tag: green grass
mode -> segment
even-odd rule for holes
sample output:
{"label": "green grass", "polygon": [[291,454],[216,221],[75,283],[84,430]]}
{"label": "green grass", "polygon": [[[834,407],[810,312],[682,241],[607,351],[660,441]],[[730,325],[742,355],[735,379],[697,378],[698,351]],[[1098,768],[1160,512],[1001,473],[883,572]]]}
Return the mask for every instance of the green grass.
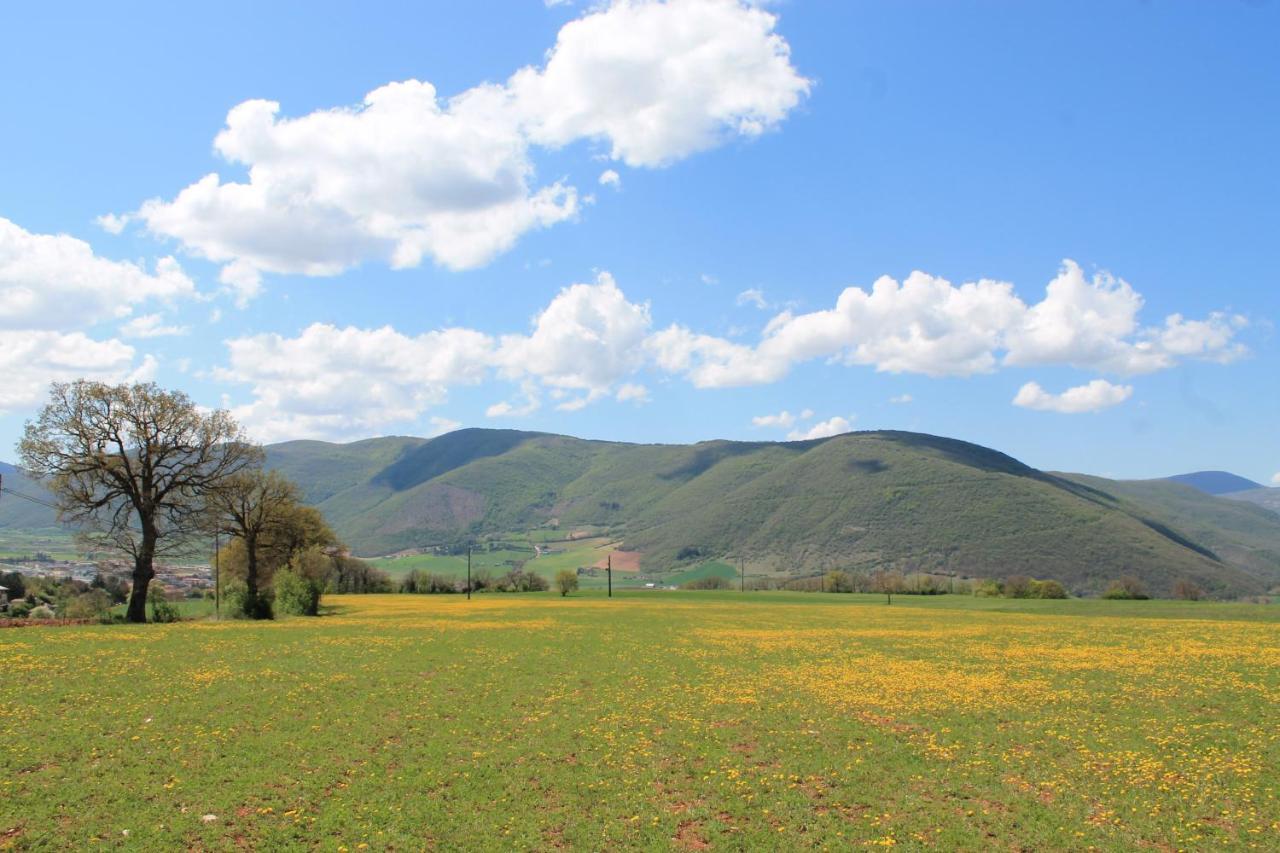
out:
{"label": "green grass", "polygon": [[1272,846],[1280,812],[1280,607],[1152,602],[1039,602],[897,597],[771,593],[625,592],[610,600],[598,595],[369,596],[326,599],[327,616],[270,623],[192,622],[170,625],[11,629],[0,633],[7,689],[0,694],[0,846],[65,850],[101,844],[141,849],[540,849],[563,846],[581,849],[844,849],[893,843],[911,849],[1243,849]]}

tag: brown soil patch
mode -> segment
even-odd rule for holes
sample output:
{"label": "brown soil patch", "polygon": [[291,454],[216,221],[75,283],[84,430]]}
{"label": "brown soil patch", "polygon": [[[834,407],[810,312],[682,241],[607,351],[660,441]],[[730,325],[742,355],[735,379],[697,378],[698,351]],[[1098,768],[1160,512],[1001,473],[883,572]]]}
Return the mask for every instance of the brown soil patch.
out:
{"label": "brown soil patch", "polygon": [[685,821],[680,824],[673,840],[679,849],[692,850],[700,850],[707,849],[711,846],[702,835],[699,821]]}
{"label": "brown soil patch", "polygon": [[[639,572],[642,553],[638,551],[625,551],[613,550],[608,553],[612,560],[612,567],[614,571],[631,572]],[[594,568],[602,569],[606,568],[608,558],[606,555],[593,564]]]}

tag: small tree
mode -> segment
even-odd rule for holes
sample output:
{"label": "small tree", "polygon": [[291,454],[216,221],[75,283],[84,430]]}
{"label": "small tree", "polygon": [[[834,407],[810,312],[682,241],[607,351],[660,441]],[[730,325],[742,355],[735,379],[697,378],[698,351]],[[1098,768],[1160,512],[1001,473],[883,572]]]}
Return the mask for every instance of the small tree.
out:
{"label": "small tree", "polygon": [[578,576],[576,572],[566,569],[562,569],[557,574],[555,580],[557,589],[563,597],[567,596],[569,592],[577,590],[579,586]]}
{"label": "small tree", "polygon": [[[235,574],[241,574],[245,585],[244,611],[250,618],[271,618],[271,603],[264,591],[269,585],[272,573],[308,548],[332,544],[336,539],[317,511],[299,504],[300,496],[297,486],[277,472],[254,469],[237,473],[210,493],[207,523],[213,530],[233,537],[233,543],[221,557],[221,564]],[[330,568],[325,564],[325,581]]]}
{"label": "small tree", "polygon": [[112,548],[129,554],[135,562],[126,619],[145,623],[148,592],[156,557],[184,550],[189,536],[199,531],[206,497],[229,477],[261,461],[262,451],[249,443],[227,411],[202,412],[185,393],[165,391],[153,384],[114,385],[81,380],[51,386],[50,399],[33,422],[28,422],[18,449],[24,468],[45,481],[58,502],[60,518],[80,525],[93,548]]}
{"label": "small tree", "polygon": [[886,604],[891,605],[892,593],[901,593],[905,587],[905,580],[900,573],[880,571],[872,575],[872,587],[875,592],[885,593],[886,597]]}

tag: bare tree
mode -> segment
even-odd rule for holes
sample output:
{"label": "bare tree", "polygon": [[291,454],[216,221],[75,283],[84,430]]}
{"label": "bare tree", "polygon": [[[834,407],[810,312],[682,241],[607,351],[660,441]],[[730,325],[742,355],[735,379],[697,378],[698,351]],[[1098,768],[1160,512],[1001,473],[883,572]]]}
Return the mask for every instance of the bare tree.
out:
{"label": "bare tree", "polygon": [[134,565],[127,617],[132,622],[146,622],[147,593],[157,557],[179,552],[190,544],[189,537],[201,530],[207,494],[230,476],[262,462],[262,449],[249,443],[232,417],[225,411],[201,412],[185,393],[164,390],[152,383],[113,385],[83,380],[52,385],[49,400],[34,422],[28,422],[18,448],[24,468],[46,480],[60,507],[60,518],[82,526],[83,536],[97,545],[118,549],[132,556]]}

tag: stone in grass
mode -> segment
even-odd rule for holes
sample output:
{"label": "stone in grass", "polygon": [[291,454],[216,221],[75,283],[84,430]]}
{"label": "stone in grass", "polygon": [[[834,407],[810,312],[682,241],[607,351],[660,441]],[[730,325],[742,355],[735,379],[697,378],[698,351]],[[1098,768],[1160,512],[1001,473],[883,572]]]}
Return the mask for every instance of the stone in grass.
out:
{"label": "stone in grass", "polygon": [[207,823],[211,823],[217,821],[218,817],[214,814],[206,814],[201,817],[202,822]]}

